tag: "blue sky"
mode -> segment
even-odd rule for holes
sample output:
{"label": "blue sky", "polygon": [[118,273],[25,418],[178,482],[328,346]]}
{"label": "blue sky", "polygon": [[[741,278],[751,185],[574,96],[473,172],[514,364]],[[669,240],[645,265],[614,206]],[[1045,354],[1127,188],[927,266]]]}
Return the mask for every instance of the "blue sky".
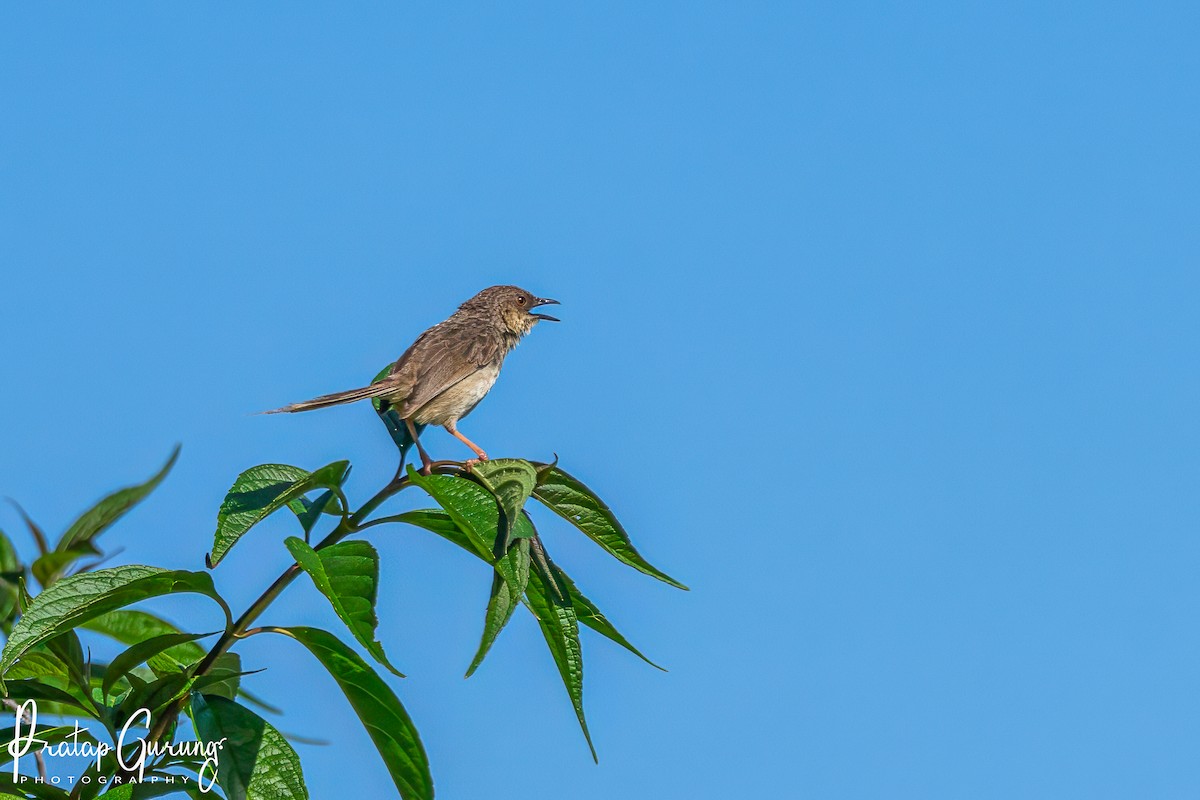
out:
{"label": "blue sky", "polygon": [[[371,537],[383,555],[382,640],[407,679],[395,685],[421,729],[441,797],[1194,797],[1200,790],[1198,461],[1200,186],[1200,14],[1194,4],[722,4],[484,5],[437,9],[268,3],[7,7],[0,13],[1,490],[55,532],[104,492],[149,475],[179,441],[184,453],[170,480],[105,538],[121,559],[201,569],[221,498],[238,471],[265,461],[312,467],[352,459],[351,497],[364,500],[392,473],[394,448],[365,405],[285,418],[251,413],[363,382],[480,287],[511,282],[563,301],[560,326],[541,326],[510,358],[496,389],[461,428],[494,455],[560,459],[611,502],[648,558],[693,587],[683,594],[615,564],[567,528],[541,516],[548,548],[632,641],[671,670],[660,674],[595,635],[585,638],[586,706],[602,763],[593,766],[533,621],[519,616],[472,680],[460,678],[476,646],[490,579],[484,567],[416,529],[377,529]],[[242,650],[248,665],[269,667],[249,684],[288,709],[280,727],[335,743],[300,749],[314,797],[386,796],[391,781],[333,684],[298,646],[256,638]],[[288,563],[282,518],[255,530],[214,573],[235,606],[244,606]],[[322,598],[298,582],[264,621],[339,627]],[[190,601],[170,608],[178,621],[211,629],[211,608]],[[427,442],[443,458],[467,453],[440,431]],[[16,513],[0,508],[0,527],[21,540]]]}

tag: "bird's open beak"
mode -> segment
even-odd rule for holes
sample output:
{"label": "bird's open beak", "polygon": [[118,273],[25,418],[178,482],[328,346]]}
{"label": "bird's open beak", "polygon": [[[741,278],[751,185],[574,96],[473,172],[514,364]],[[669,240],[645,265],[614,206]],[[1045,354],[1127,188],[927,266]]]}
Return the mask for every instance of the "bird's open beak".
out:
{"label": "bird's open beak", "polygon": [[[530,307],[536,307],[544,305],[559,304],[559,301],[546,298],[535,298]],[[531,313],[531,316],[541,320],[559,322],[560,320],[555,317],[549,315],[537,313]]]}

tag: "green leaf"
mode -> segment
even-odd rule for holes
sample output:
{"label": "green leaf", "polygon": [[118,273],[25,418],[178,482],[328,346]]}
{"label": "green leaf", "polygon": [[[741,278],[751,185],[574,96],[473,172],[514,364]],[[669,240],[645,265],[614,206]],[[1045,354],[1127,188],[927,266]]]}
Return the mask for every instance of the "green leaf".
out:
{"label": "green leaf", "polygon": [[495,459],[475,464],[470,470],[483,486],[495,497],[500,509],[499,523],[500,527],[499,539],[494,552],[498,555],[506,551],[513,536],[517,520],[536,485],[538,475],[534,467],[527,461],[516,459]]}
{"label": "green leaf", "polygon": [[225,653],[219,656],[210,672],[193,679],[192,688],[206,695],[217,695],[230,700],[236,700],[240,692],[240,678],[264,671],[263,669],[247,671],[242,671],[240,654],[233,653]]}
{"label": "green leaf", "polygon": [[153,476],[144,483],[122,489],[106,497],[78,518],[67,530],[59,541],[55,549],[60,552],[74,549],[84,542],[90,542],[154,490],[165,477],[177,460],[181,448],[177,445],[165,465]]}
{"label": "green leaf", "polygon": [[271,704],[257,695],[239,686],[238,691],[238,697],[259,708],[270,713],[279,715],[283,713],[282,709]]}
{"label": "green leaf", "polygon": [[[113,726],[118,729],[122,727],[143,708],[149,710],[152,716],[174,702],[187,695],[192,683],[192,677],[185,673],[171,673],[149,682],[142,682],[131,674],[127,675],[132,687],[131,691],[124,697],[113,713]],[[144,725],[146,720],[142,719],[139,724]]]}
{"label": "green leaf", "polygon": [[583,685],[583,672],[582,655],[578,635],[577,615],[571,603],[559,600],[544,592],[529,592],[526,596],[553,657],[594,760],[598,760],[585,719],[582,701]]}
{"label": "green leaf", "polygon": [[377,626],[376,604],[379,573],[379,560],[375,549],[366,541],[345,541],[325,547],[318,552],[296,537],[289,537],[285,543],[297,563],[311,578],[314,584],[330,602],[334,610],[356,639],[380,664],[399,677],[405,677],[389,663],[381,644],[374,638]]}
{"label": "green leaf", "polygon": [[510,620],[513,613],[519,605],[529,579],[530,554],[529,539],[522,538],[500,559],[509,561],[509,569],[517,574],[521,581],[519,592],[497,572],[494,576],[485,618],[485,623],[479,647],[464,677],[470,677],[481,664],[500,632]]}
{"label": "green leaf", "polygon": [[63,663],[72,682],[80,691],[84,697],[90,697],[91,693],[83,656],[82,645],[77,634],[72,630],[68,630],[46,641],[46,645],[50,652]]}
{"label": "green leaf", "polygon": [[477,552],[487,557],[492,556],[499,514],[495,499],[481,486],[471,481],[448,475],[422,475],[410,466],[407,473],[410,480],[429,494],[445,511],[468,537]]}
{"label": "green leaf", "polygon": [[35,800],[68,800],[69,792],[46,783],[37,783],[33,777],[24,775],[14,780],[11,770],[0,772],[0,794],[24,798],[35,798]]}
{"label": "green leaf", "polygon": [[[665,669],[649,659],[627,640],[612,624],[605,616],[578,588],[569,576],[556,564],[550,561],[549,568],[554,579],[569,598],[579,622],[583,624],[623,647],[650,665],[665,672]],[[547,596],[540,602],[547,603],[554,600],[553,592],[546,584],[546,579],[540,570],[535,570],[531,576],[527,594],[535,591]]]}
{"label": "green leaf", "polygon": [[86,706],[82,700],[62,690],[36,679],[6,680],[4,687],[4,698],[19,701],[30,699],[52,702],[70,706],[82,710],[90,715],[95,711]]}
{"label": "green leaf", "polygon": [[543,465],[538,474],[540,482],[532,494],[546,506],[572,524],[618,560],[648,575],[678,588],[686,590],[686,586],[649,564],[633,546],[628,535],[606,504],[581,482],[556,466]]}
{"label": "green leaf", "polygon": [[44,589],[60,578],[67,568],[81,558],[88,556],[99,555],[99,551],[89,542],[85,541],[79,546],[65,550],[56,550],[46,553],[35,560],[31,566],[31,572]]}
{"label": "green leaf", "polygon": [[307,537],[323,514],[337,516],[343,514],[344,510],[336,492],[332,490],[328,490],[311,501],[304,497],[297,497],[288,502],[288,506],[297,517]]}
{"label": "green leaf", "polygon": [[433,797],[433,787],[427,758],[414,725],[396,695],[361,657],[329,632],[309,627],[275,628],[277,633],[290,636],[305,645],[336,680],[376,746],[403,800],[428,800]]}
{"label": "green leaf", "polygon": [[237,479],[227,494],[218,513],[218,522],[209,566],[215,567],[241,537],[255,525],[294,499],[316,489],[339,490],[349,471],[349,461],[338,461],[325,466],[310,474],[295,467],[276,464],[259,465],[243,472]]}
{"label": "green leaf", "polygon": [[7,498],[18,512],[34,540],[36,548],[40,554],[44,554],[48,552],[49,548],[48,542],[44,532],[31,518],[22,506],[13,499]]}
{"label": "green leaf", "polygon": [[[555,599],[569,598],[576,612],[578,621],[625,648],[659,670],[663,668],[651,661],[619,633],[612,624],[588,598],[584,596],[568,575],[556,564],[550,561],[543,552],[540,557],[545,560],[542,568],[531,572],[526,590],[527,594],[534,592],[544,595],[539,602],[549,602],[545,596]],[[406,512],[386,519],[390,521],[412,524],[439,535],[485,561],[491,562],[479,554],[470,539],[445,512],[437,509],[424,509]],[[538,565],[538,552],[540,543],[536,536],[530,536],[531,548],[531,563]],[[556,592],[541,575],[551,575],[558,588]]]}
{"label": "green leaf", "polygon": [[505,559],[495,559],[500,514],[496,499],[485,489],[472,481],[457,477],[441,475],[421,476],[410,466],[408,470],[409,478],[433,497],[468,536],[476,550],[490,563],[494,563],[496,569],[510,586],[514,596],[519,597],[524,590],[525,579],[514,568],[513,562]]}
{"label": "green leaf", "polygon": [[173,647],[213,635],[212,633],[189,634],[185,633],[168,633],[155,636],[133,645],[113,659],[106,670],[102,684],[103,695],[108,696],[111,688],[118,680],[139,665]]}
{"label": "green leaf", "polygon": [[6,677],[14,680],[28,678],[51,678],[60,679],[65,683],[69,681],[71,676],[67,666],[44,645],[42,645],[27,652],[9,671]]}
{"label": "green leaf", "polygon": [[17,609],[18,597],[17,581],[23,574],[23,568],[16,550],[8,536],[0,530],[0,624],[4,623],[11,619]]}
{"label": "green leaf", "polygon": [[205,573],[169,570],[141,565],[126,565],[72,576],[58,581],[37,596],[15,626],[0,656],[0,679],[13,663],[32,647],[115,609],[149,598],[173,593],[192,592],[212,597],[220,603],[229,622],[228,609],[215,590],[210,576]]}
{"label": "green leaf", "polygon": [[235,702],[219,696],[193,693],[191,697],[191,711],[198,737],[206,743],[223,742],[217,761],[218,783],[228,800],[298,800],[308,798],[298,755],[282,735],[272,726],[256,714]]}
{"label": "green leaf", "polygon": [[493,558],[488,554],[479,552],[471,537],[462,530],[446,512],[440,509],[419,509],[376,520],[376,522],[395,522],[415,525],[443,537],[491,565]]}
{"label": "green leaf", "polygon": [[[152,637],[174,634],[187,635],[176,626],[151,614],[140,610],[118,609],[104,614],[85,623],[81,627],[106,635],[125,645],[132,646]],[[196,643],[184,643],[172,647],[149,659],[148,666],[160,676],[170,671],[181,671],[204,658],[205,649]]]}

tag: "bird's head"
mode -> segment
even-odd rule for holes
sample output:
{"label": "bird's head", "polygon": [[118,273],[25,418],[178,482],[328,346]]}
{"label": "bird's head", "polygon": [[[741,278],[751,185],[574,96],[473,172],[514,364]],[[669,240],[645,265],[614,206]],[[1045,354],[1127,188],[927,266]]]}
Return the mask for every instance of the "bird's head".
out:
{"label": "bird's head", "polygon": [[558,322],[558,318],[545,314],[537,313],[532,309],[551,304],[558,304],[558,301],[539,297],[518,287],[509,285],[488,287],[476,295],[461,306],[462,311],[483,312],[489,315],[497,325],[517,336],[524,336],[541,320]]}

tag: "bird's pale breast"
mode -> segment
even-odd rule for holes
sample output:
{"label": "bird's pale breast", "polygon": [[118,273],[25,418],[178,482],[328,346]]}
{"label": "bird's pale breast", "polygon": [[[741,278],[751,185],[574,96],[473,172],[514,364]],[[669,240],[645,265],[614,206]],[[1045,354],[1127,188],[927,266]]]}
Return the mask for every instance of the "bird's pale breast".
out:
{"label": "bird's pale breast", "polygon": [[500,371],[500,365],[496,364],[482,367],[448,388],[417,410],[412,416],[413,421],[419,424],[443,425],[451,421],[456,421],[466,416],[483,398],[495,383]]}

